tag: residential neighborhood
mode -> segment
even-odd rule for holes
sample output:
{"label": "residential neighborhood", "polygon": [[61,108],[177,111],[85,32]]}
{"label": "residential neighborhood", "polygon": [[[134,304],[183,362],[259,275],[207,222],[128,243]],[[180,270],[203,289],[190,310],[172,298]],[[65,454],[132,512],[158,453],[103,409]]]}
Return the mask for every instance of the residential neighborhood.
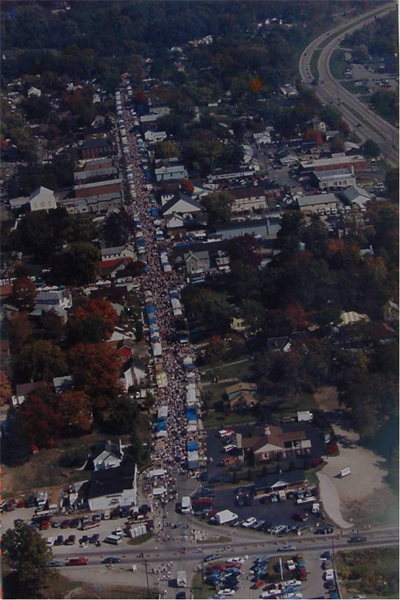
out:
{"label": "residential neighborhood", "polygon": [[[361,3],[339,11],[337,3],[239,3],[89,2],[10,0],[3,9],[4,30],[0,186],[1,247],[0,302],[1,328],[1,420],[4,595],[10,598],[309,598],[396,597],[399,576],[393,565],[398,554],[398,185],[398,143],[386,133],[397,125],[391,107],[398,90],[398,44],[394,5]],[[356,71],[363,69],[385,84],[364,100],[356,91]],[[365,105],[365,118],[358,115],[345,91]],[[330,50],[330,77],[323,75],[325,51]],[[373,110],[379,124],[370,128]]]}

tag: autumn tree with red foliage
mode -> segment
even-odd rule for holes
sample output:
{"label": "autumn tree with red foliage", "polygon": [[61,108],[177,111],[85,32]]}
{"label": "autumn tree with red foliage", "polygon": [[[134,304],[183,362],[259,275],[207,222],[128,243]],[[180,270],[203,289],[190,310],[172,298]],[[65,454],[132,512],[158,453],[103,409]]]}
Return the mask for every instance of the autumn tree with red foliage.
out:
{"label": "autumn tree with red foliage", "polygon": [[63,428],[63,433],[69,435],[78,435],[90,431],[93,421],[93,414],[91,405],[91,401],[88,395],[81,391],[66,391],[56,396],[56,402],[54,408],[58,416],[61,420]]}
{"label": "autumn tree with red foliage", "polygon": [[18,354],[26,342],[32,334],[33,331],[31,323],[30,323],[28,314],[25,312],[20,312],[12,317],[9,323],[9,337],[11,350],[13,354]]}
{"label": "autumn tree with red foliage", "polygon": [[107,339],[111,337],[114,331],[115,326],[118,321],[118,317],[115,310],[109,301],[100,299],[98,300],[88,300],[76,308],[74,312],[74,319],[77,320],[85,319],[88,317],[92,317],[97,316],[104,322]]}
{"label": "autumn tree with red foliage", "polygon": [[0,371],[0,406],[2,406],[9,402],[10,402],[12,395],[12,390],[10,382],[6,374],[2,371]]}
{"label": "autumn tree with red foliage", "polygon": [[53,408],[44,402],[37,394],[33,393],[27,399],[19,408],[19,416],[21,417],[23,432],[30,443],[35,445],[40,448],[51,445],[59,437],[62,427],[62,420],[56,413]]}
{"label": "autumn tree with red foliage", "polygon": [[258,267],[261,263],[260,245],[253,236],[246,234],[247,235],[240,236],[228,241],[226,248],[232,262],[242,262],[253,267]]}
{"label": "autumn tree with red foliage", "polygon": [[188,194],[188,195],[193,194],[194,190],[194,186],[192,182],[190,180],[186,179],[184,179],[181,183],[181,189],[183,193]]}
{"label": "autumn tree with red foliage", "polygon": [[84,391],[91,399],[93,409],[102,409],[107,408],[111,399],[115,397],[120,391],[118,383],[120,368],[120,362],[118,353],[113,347],[104,342],[94,344],[88,343],[87,344],[81,343],[76,345],[71,348],[68,354],[68,361],[70,366],[70,370],[74,383],[76,389]]}
{"label": "autumn tree with red foliage", "polygon": [[323,142],[322,134],[319,130],[315,129],[308,129],[303,135],[303,140],[306,142],[311,142],[315,141],[318,146],[321,146]]}
{"label": "autumn tree with red foliage", "polygon": [[285,312],[286,318],[290,324],[293,332],[300,331],[304,329],[309,323],[308,316],[306,312],[299,302],[294,302],[286,307]]}

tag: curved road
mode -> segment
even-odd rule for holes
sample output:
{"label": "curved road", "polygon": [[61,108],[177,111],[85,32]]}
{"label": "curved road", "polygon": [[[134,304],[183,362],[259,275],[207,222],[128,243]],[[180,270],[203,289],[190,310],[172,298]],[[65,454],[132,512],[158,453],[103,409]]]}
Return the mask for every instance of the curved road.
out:
{"label": "curved road", "polygon": [[[318,70],[321,81],[315,90],[323,102],[338,104],[338,95],[340,99],[339,109],[352,128],[362,140],[372,139],[380,146],[382,156],[391,164],[397,167],[399,158],[397,141],[398,137],[398,128],[392,125],[371,110],[353,94],[340,85],[333,76],[330,69],[330,60],[334,51],[342,40],[344,35],[373,21],[377,15],[381,16],[397,8],[394,4],[385,4],[368,11],[364,15],[353,18],[331,29],[311,42],[304,51],[300,59],[299,66],[300,74],[304,83],[311,84],[313,80],[311,69],[311,62],[313,54],[320,48],[321,44],[325,43],[318,60]],[[356,127],[360,123],[361,127]]]}

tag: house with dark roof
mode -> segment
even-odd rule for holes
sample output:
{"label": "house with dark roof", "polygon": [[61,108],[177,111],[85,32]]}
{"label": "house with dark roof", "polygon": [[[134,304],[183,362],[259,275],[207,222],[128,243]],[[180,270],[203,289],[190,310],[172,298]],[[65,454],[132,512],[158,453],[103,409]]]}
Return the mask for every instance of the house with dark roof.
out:
{"label": "house with dark roof", "polygon": [[87,494],[87,500],[91,511],[105,510],[115,508],[119,506],[124,507],[128,507],[137,505],[137,466],[130,463],[121,466],[94,471],[89,482]]}
{"label": "house with dark roof", "polygon": [[16,386],[16,392],[14,396],[12,396],[12,402],[13,406],[17,406],[21,404],[26,400],[30,393],[47,387],[47,383],[44,381],[37,382],[31,382],[20,384]]}
{"label": "house with dark roof", "polygon": [[109,156],[115,154],[117,149],[114,141],[109,138],[104,137],[86,140],[85,140],[80,147],[80,153],[82,158],[87,159],[97,158],[105,156]]}
{"label": "house with dark roof", "polygon": [[202,206],[194,199],[190,196],[182,193],[177,193],[161,207],[161,212],[164,216],[168,216],[173,214],[177,214],[183,216],[188,215],[192,215],[203,212]]}
{"label": "house with dark roof", "polygon": [[311,452],[311,442],[305,430],[285,430],[281,426],[266,425],[261,427],[255,427],[252,432],[252,437],[240,439],[244,457],[249,454],[253,454],[255,463],[276,460],[277,458],[284,459],[292,454],[299,456],[308,456]]}

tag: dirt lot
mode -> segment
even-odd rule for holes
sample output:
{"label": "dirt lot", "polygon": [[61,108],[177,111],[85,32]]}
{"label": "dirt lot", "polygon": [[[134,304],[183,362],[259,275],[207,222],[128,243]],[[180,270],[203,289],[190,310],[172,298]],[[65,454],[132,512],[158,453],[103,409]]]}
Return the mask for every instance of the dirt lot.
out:
{"label": "dirt lot", "polygon": [[[391,502],[393,496],[389,486],[385,481],[386,471],[383,460],[377,454],[359,445],[359,436],[350,428],[346,418],[346,412],[339,407],[336,390],[327,386],[314,395],[320,408],[325,410],[337,437],[340,452],[338,457],[330,457],[326,466],[320,472],[329,477],[334,484],[339,496],[341,512],[344,519],[360,522],[368,518],[370,514],[382,512],[387,504]],[[340,471],[346,467],[351,467],[351,474],[343,478],[340,477]]]}
{"label": "dirt lot", "polygon": [[[2,486],[3,498],[19,498],[28,496],[38,490],[54,487],[62,487],[69,483],[86,480],[91,473],[77,468],[64,468],[59,465],[60,457],[68,453],[72,453],[76,451],[84,451],[86,455],[90,447],[99,441],[109,439],[110,436],[104,435],[97,432],[93,432],[78,439],[63,440],[51,449],[42,449],[38,455],[34,456],[26,463],[20,466],[10,468],[2,466]],[[124,444],[128,436],[120,436]],[[85,460],[81,461],[80,467],[84,465]]]}

